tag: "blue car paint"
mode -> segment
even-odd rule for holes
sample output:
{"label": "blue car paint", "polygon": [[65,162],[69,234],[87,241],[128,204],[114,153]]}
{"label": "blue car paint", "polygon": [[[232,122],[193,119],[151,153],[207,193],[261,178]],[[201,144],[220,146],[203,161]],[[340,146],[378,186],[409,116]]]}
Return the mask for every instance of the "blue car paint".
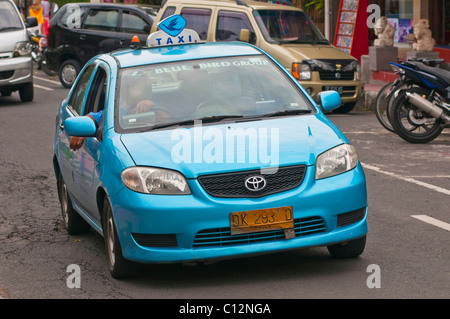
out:
{"label": "blue car paint", "polygon": [[[104,117],[104,140],[96,145],[98,157],[91,173],[94,177],[89,188],[95,192],[89,205],[82,205],[82,199],[69,192],[76,210],[102,235],[99,202],[91,202],[103,191],[111,204],[124,257],[133,260],[143,262],[174,262],[228,257],[313,246],[327,245],[361,237],[367,233],[367,217],[357,223],[343,227],[336,227],[336,215],[362,208],[367,208],[367,195],[364,173],[360,164],[351,171],[321,180],[315,180],[315,160],[320,153],[348,141],[335,125],[329,120],[296,80],[275,60],[269,56],[305,94],[316,110],[315,114],[262,120],[251,125],[280,127],[280,166],[303,163],[307,165],[307,173],[301,186],[295,189],[255,199],[213,198],[203,190],[195,178],[201,174],[256,168],[249,164],[237,164],[226,166],[219,164],[174,164],[170,159],[170,147],[167,143],[171,129],[164,129],[145,133],[117,134],[114,129],[114,102],[118,69],[140,65],[214,57],[263,54],[261,50],[245,44],[233,44],[209,43],[176,47],[121,51],[93,58],[85,67],[91,63],[101,63],[108,71],[109,84]],[[274,242],[214,248],[192,248],[193,237],[198,230],[229,226],[229,212],[292,205],[294,210],[294,218],[305,216],[320,216],[325,219],[327,229],[325,233]],[[152,166],[175,169],[184,174],[192,191],[191,195],[153,195],[136,193],[123,185],[120,174],[123,169],[137,165]],[[138,245],[130,235],[134,233],[176,234],[179,248],[149,248]],[[57,125],[71,115],[66,111],[67,103],[65,99],[58,116]],[[56,158],[61,158],[57,143],[68,143],[60,139],[56,128],[54,147]],[[223,129],[229,124],[215,124],[214,128]],[[236,127],[246,127],[246,122],[231,124]],[[85,209],[94,204],[98,209]],[[69,181],[70,177],[64,175],[64,180]]]}

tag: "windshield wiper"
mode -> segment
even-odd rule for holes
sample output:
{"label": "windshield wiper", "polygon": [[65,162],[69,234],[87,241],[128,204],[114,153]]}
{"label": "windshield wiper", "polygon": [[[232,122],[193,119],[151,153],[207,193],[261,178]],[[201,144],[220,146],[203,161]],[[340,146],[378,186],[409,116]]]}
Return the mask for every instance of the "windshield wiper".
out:
{"label": "windshield wiper", "polygon": [[222,115],[218,116],[207,116],[202,118],[185,120],[176,122],[174,122],[159,124],[150,127],[151,130],[168,127],[172,126],[189,125],[193,125],[197,121],[204,123],[208,123],[217,122],[227,119],[237,118],[241,118],[244,116],[240,115]]}
{"label": "windshield wiper", "polygon": [[296,110],[287,110],[270,113],[262,115],[262,116],[267,117],[285,116],[294,115],[308,114],[312,112],[312,110],[294,109]]}

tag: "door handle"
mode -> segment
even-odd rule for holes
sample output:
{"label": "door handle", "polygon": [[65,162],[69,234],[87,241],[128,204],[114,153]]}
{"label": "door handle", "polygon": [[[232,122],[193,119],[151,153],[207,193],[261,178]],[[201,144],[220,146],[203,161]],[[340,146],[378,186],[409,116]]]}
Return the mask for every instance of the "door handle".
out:
{"label": "door handle", "polygon": [[81,40],[85,40],[86,38],[86,36],[84,35],[80,35],[79,39]]}

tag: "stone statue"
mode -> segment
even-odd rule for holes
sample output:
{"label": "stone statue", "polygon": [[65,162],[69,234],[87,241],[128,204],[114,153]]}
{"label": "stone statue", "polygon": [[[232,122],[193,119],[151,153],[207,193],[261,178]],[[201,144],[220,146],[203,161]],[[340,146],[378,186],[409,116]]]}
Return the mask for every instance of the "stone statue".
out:
{"label": "stone statue", "polygon": [[432,33],[429,29],[429,21],[426,19],[422,19],[418,21],[420,22],[415,23],[414,26],[414,34],[416,39],[416,43],[413,43],[413,50],[416,51],[429,51],[429,52],[433,51],[435,41],[432,37]]}
{"label": "stone statue", "polygon": [[392,47],[394,43],[394,37],[396,29],[388,23],[387,19],[388,18],[384,16],[377,20],[377,21],[374,27],[375,35],[377,35],[378,39],[374,40],[374,44],[375,46],[384,47]]}

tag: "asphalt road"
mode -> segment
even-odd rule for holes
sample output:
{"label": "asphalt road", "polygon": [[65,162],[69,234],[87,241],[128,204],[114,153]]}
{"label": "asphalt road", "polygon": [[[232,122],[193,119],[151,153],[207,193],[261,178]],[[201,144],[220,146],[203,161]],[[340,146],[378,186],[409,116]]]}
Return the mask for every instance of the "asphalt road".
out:
{"label": "asphalt road", "polygon": [[[433,142],[425,145],[409,144],[382,128],[372,112],[356,111],[346,115],[329,115],[330,119],[341,129],[356,147],[367,178],[369,202],[369,232],[366,250],[360,258],[349,260],[335,260],[330,258],[326,248],[317,248],[225,261],[209,265],[190,266],[178,265],[156,265],[143,267],[136,277],[120,281],[111,278],[108,271],[103,239],[93,231],[83,236],[69,236],[63,229],[52,163],[52,145],[57,107],[69,92],[56,81],[52,81],[41,71],[35,76],[35,100],[31,103],[20,103],[18,92],[9,97],[0,98],[0,298],[14,299],[27,298],[143,298],[192,299],[203,298],[232,299],[361,298],[450,298],[450,292],[450,172],[450,128]],[[79,265],[81,288],[68,288],[71,272],[67,272],[69,265]]]}

